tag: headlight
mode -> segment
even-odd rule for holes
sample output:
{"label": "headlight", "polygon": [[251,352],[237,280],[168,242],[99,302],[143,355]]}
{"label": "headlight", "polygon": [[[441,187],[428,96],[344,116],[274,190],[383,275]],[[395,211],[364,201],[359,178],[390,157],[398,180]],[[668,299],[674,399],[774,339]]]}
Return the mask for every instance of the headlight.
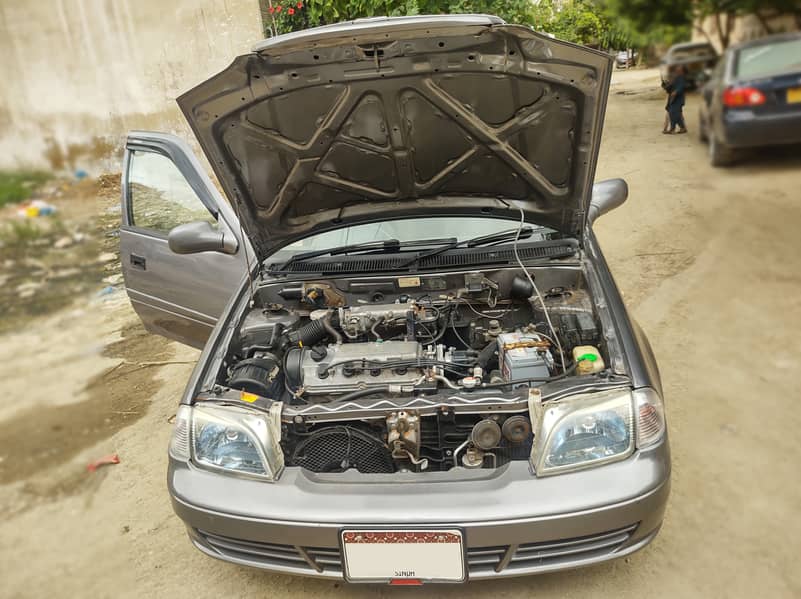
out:
{"label": "headlight", "polygon": [[274,481],[283,469],[284,458],[280,443],[280,404],[275,404],[275,409],[268,414],[232,406],[181,406],[176,417],[176,425],[170,447],[170,454],[176,459],[188,460],[191,451],[191,459],[197,466]]}
{"label": "headlight", "polygon": [[544,476],[599,465],[624,459],[633,453],[635,445],[634,429],[636,425],[636,447],[640,449],[655,445],[663,439],[666,429],[663,401],[657,392],[650,388],[641,388],[630,392],[613,391],[575,397],[561,402],[539,406],[538,413],[539,431],[532,449],[532,463],[538,476]]}
{"label": "headlight", "polygon": [[541,406],[540,429],[532,449],[532,460],[537,476],[545,476],[608,463],[624,459],[634,451],[634,412],[631,392],[619,390],[575,397],[571,399]]}

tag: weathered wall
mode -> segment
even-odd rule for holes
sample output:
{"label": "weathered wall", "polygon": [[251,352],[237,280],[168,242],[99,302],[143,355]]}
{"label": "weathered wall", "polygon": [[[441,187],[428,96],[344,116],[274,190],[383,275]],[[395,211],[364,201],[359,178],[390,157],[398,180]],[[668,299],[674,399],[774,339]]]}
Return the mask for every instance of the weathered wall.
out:
{"label": "weathered wall", "polygon": [[[735,17],[730,36],[730,45],[762,37],[770,33],[764,28],[766,23],[771,32],[775,33],[795,31],[799,30],[799,22],[793,15],[778,15],[766,18],[764,23],[754,15],[743,15]],[[710,40],[720,52],[722,50],[715,17],[710,16],[697,23],[693,33],[693,41],[705,41]]]}
{"label": "weathered wall", "polygon": [[262,37],[258,0],[9,0],[0,1],[0,169],[21,166],[97,171],[116,167],[125,132],[131,129],[158,129],[188,136],[188,128],[174,100],[178,95],[228,65],[235,55],[245,52]]}

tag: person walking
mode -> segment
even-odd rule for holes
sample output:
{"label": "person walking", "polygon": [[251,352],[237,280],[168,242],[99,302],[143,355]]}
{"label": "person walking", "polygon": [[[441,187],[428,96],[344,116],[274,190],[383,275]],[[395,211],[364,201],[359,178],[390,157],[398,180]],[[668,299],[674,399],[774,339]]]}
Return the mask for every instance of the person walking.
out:
{"label": "person walking", "polygon": [[[669,128],[662,131],[667,134],[679,133],[677,134],[686,134],[687,132],[683,114],[683,108],[685,104],[685,94],[687,86],[686,75],[687,74],[686,67],[679,65],[674,76],[665,89],[669,94],[667,104],[667,110],[669,118]],[[678,126],[678,131],[675,130]]]}
{"label": "person walking", "polygon": [[668,134],[669,132],[670,117],[669,113],[670,107],[670,95],[673,91],[672,84],[672,80],[674,76],[674,73],[671,69],[668,73],[668,80],[662,79],[661,86],[668,95],[665,107],[665,111],[663,129],[663,134]]}

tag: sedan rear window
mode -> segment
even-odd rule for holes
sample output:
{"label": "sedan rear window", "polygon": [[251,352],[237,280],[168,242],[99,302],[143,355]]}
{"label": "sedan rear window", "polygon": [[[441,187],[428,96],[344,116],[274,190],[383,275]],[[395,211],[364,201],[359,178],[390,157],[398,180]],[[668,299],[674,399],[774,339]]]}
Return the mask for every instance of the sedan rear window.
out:
{"label": "sedan rear window", "polygon": [[767,76],[773,74],[801,70],[801,39],[795,39],[768,45],[761,45],[756,47],[739,50],[736,71],[736,77],[743,79],[749,79]]}
{"label": "sedan rear window", "polygon": [[699,45],[690,47],[674,49],[671,53],[671,60],[680,61],[695,58],[707,59],[705,58],[715,55],[715,49],[710,45]]}

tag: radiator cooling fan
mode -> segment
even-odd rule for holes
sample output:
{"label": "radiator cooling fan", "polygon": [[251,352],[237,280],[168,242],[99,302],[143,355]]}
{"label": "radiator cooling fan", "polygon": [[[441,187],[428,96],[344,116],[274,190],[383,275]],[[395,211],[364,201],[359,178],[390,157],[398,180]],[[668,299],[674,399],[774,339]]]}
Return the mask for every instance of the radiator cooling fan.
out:
{"label": "radiator cooling fan", "polygon": [[341,472],[353,467],[362,473],[391,473],[396,470],[389,450],[380,439],[358,428],[347,426],[333,426],[320,429],[313,432],[296,446],[290,459],[292,465],[299,466],[316,473]]}

